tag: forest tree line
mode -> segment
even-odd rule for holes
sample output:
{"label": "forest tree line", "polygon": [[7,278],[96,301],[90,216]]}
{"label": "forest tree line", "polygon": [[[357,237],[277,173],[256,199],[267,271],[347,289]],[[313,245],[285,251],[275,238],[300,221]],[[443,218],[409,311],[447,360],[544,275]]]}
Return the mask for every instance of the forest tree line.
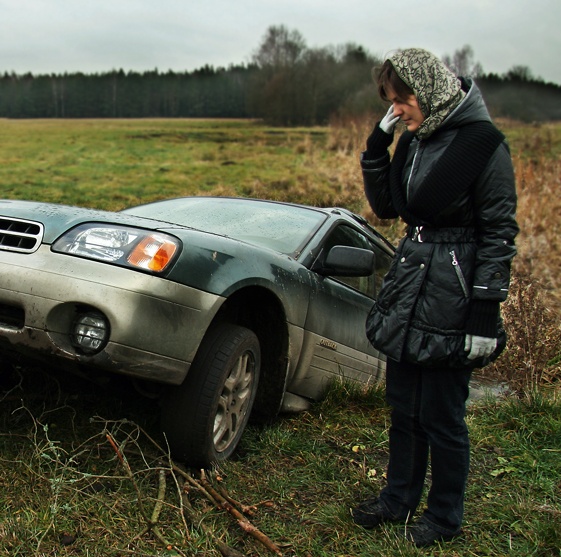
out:
{"label": "forest tree line", "polygon": [[[206,66],[191,72],[157,71],[138,72],[118,70],[95,74],[73,73],[42,75],[6,73],[0,76],[0,117],[15,118],[140,118],[144,117],[187,118],[259,118],[272,125],[323,125],[336,117],[355,116],[384,110],[375,93],[371,70],[383,62],[360,46],[353,44],[322,48],[308,48],[301,33],[282,26],[271,26],[248,63],[222,68]],[[486,74],[478,63],[474,63],[471,47],[465,46],[443,60],[460,75],[474,77],[494,117],[508,117],[524,121],[561,120],[561,86],[533,77],[529,68],[517,65],[502,75]]]}

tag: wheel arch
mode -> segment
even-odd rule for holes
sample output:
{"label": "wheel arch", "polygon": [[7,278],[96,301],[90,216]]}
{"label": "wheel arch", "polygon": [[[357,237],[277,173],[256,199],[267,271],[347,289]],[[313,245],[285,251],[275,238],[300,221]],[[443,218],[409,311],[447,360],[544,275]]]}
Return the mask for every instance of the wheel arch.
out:
{"label": "wheel arch", "polygon": [[221,322],[228,322],[246,327],[254,332],[258,337],[261,349],[261,374],[252,415],[260,419],[270,419],[277,415],[280,410],[286,386],[289,342],[286,314],[282,303],[274,293],[262,287],[251,286],[243,288],[230,295],[224,303],[215,317],[211,325]]}

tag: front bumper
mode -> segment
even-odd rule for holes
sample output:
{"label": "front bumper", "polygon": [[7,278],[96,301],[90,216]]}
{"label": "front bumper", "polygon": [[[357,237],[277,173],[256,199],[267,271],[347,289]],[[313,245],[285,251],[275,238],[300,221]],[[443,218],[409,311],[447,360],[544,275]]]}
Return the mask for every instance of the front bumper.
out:
{"label": "front bumper", "polygon": [[[125,374],[143,379],[178,385],[183,381],[205,332],[224,300],[224,298],[154,276],[98,262],[51,252],[48,246],[41,246],[39,250],[31,254],[0,251],[0,351],[15,351],[29,357],[63,359],[67,364]],[[98,354],[86,355],[72,345],[71,338],[74,319],[84,309],[94,309],[105,315],[110,325],[110,336],[107,344]]]}

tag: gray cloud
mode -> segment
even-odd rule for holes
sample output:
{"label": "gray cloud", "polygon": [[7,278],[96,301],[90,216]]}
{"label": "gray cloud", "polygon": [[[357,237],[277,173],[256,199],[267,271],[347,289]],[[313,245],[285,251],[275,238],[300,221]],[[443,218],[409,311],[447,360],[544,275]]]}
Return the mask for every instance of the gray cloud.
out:
{"label": "gray cloud", "polygon": [[81,71],[86,73],[108,71],[116,68],[139,71],[155,69],[182,71],[195,69],[204,65],[223,66],[247,62],[269,26],[282,24],[301,32],[311,48],[353,42],[380,56],[394,49],[410,46],[422,46],[440,56],[452,53],[468,43],[474,49],[475,58],[487,72],[503,73],[515,65],[528,66],[535,76],[561,84],[561,64],[557,61],[561,51],[561,33],[557,30],[561,17],[561,2],[554,0],[435,0],[426,3],[419,0],[347,0],[344,6],[339,0],[236,0],[189,0],[22,0],[0,0],[0,71],[55,73]]}

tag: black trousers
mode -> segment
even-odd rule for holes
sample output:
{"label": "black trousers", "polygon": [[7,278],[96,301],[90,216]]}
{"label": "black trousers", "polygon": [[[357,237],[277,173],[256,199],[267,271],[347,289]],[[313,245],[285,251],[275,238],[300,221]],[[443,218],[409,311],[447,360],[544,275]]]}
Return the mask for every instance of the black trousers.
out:
{"label": "black trousers", "polygon": [[435,370],[388,360],[386,375],[386,398],[392,409],[389,436],[390,459],[387,474],[387,485],[380,494],[381,499],[392,515],[396,518],[406,519],[414,514],[421,499],[430,457],[431,480],[426,509],[423,514],[423,520],[430,522],[434,529],[444,534],[453,534],[459,531],[463,519],[465,491],[469,469],[470,453],[469,439],[465,416],[471,370]]}

